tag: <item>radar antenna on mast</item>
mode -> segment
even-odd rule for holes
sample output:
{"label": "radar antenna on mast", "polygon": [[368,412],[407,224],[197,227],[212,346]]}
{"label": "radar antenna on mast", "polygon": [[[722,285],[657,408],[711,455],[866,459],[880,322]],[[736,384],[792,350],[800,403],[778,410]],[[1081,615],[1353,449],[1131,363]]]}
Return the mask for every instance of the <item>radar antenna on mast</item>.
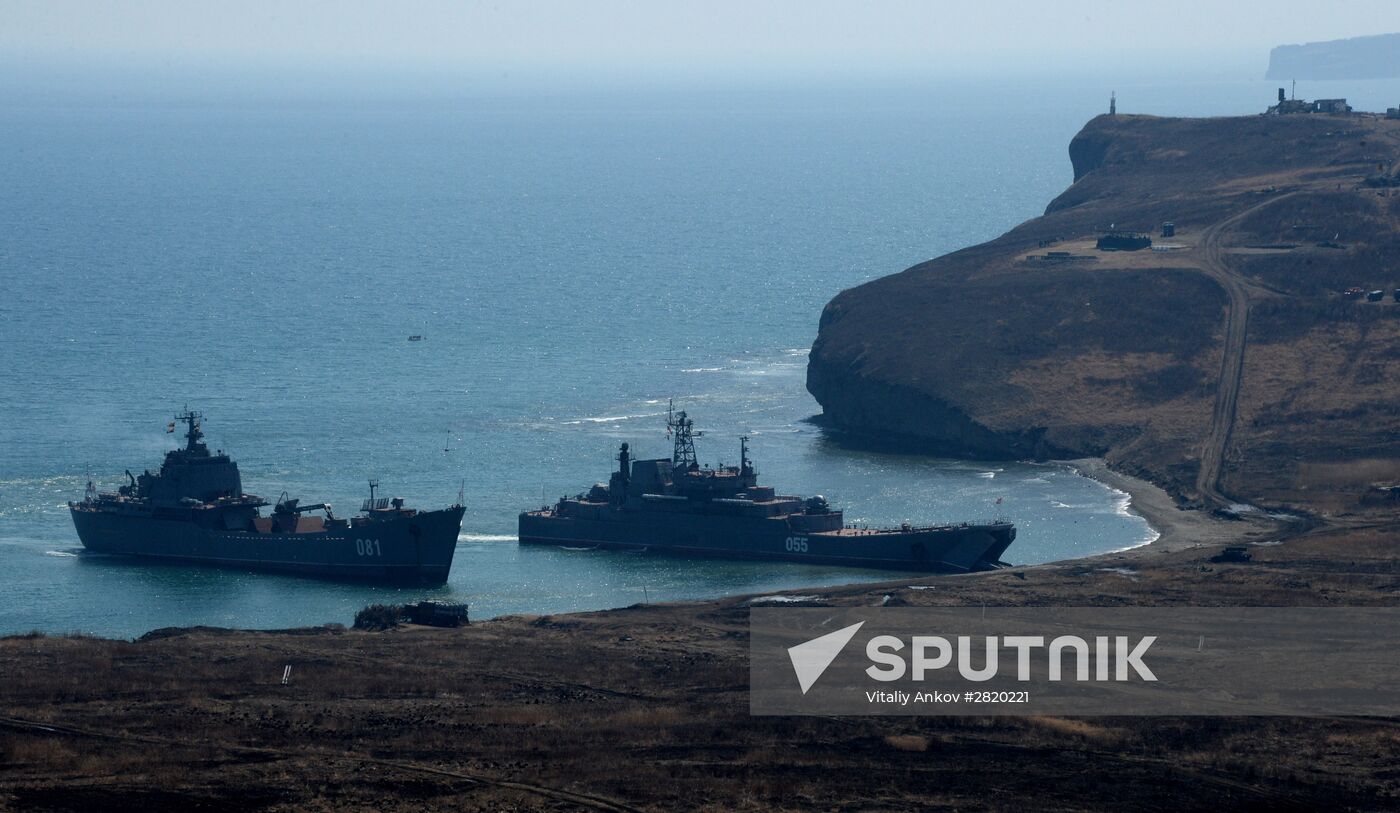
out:
{"label": "radar antenna on mast", "polygon": [[390,498],[382,498],[377,496],[377,490],[379,486],[379,481],[376,477],[368,480],[370,493],[370,497],[362,503],[361,511],[366,512],[377,510],[382,510],[388,507],[390,502]]}
{"label": "radar antenna on mast", "polygon": [[194,450],[200,443],[203,437],[201,426],[203,413],[192,411],[187,406],[183,413],[177,415],[167,428],[168,432],[173,431],[175,422],[185,422],[187,426],[186,438],[188,450]]}
{"label": "radar antenna on mast", "polygon": [[693,438],[699,436],[703,436],[703,432],[693,431],[693,421],[688,418],[684,410],[675,412],[673,399],[669,404],[667,420],[668,435],[673,435],[674,443],[672,462],[675,468],[698,469],[698,465]]}

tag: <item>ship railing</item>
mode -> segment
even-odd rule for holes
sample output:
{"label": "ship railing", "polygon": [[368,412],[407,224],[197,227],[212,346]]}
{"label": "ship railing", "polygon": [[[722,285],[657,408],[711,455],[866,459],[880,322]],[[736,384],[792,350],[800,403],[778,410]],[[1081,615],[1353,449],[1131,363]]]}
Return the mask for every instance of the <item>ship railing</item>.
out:
{"label": "ship railing", "polygon": [[853,523],[844,525],[845,530],[859,531],[869,534],[895,532],[907,533],[959,529],[963,529],[983,525],[1011,524],[1010,520],[999,518],[980,522],[966,521],[955,523],[948,523],[924,525],[915,525],[908,523],[903,523],[897,526],[872,526],[867,524]]}

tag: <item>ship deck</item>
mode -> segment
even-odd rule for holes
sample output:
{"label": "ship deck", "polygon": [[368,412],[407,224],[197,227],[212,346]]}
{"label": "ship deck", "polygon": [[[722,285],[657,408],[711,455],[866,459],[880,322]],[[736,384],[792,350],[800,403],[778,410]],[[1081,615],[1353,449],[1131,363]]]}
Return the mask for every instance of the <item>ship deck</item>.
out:
{"label": "ship deck", "polygon": [[835,537],[850,537],[854,538],[876,536],[929,533],[963,530],[971,528],[992,528],[1010,527],[1010,523],[992,522],[990,523],[965,523],[933,526],[869,528],[852,528],[848,527],[836,530],[810,532],[809,535]]}

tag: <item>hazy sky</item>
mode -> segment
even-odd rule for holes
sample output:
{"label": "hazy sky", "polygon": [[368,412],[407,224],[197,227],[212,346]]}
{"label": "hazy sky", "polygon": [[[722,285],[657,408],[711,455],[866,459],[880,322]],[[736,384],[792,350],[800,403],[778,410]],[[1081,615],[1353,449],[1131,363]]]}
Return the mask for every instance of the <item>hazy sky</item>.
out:
{"label": "hazy sky", "polygon": [[1200,69],[1212,65],[1262,76],[1270,46],[1280,44],[1400,31],[1400,0],[1022,0],[927,1],[737,0],[500,0],[496,2],[409,0],[403,2],[331,1],[81,0],[0,0],[0,55],[12,62],[75,67],[156,65],[175,70],[215,67],[307,65],[319,69],[433,68],[484,74],[504,72],[566,75],[681,76],[924,74],[971,70],[1039,71]]}

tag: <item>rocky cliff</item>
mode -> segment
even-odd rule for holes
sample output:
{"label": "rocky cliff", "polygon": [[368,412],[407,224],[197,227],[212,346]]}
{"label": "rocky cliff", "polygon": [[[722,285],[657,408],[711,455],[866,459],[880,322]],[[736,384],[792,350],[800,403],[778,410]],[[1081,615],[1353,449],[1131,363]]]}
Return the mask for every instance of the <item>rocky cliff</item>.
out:
{"label": "rocky cliff", "polygon": [[[824,309],[806,380],[829,425],[865,442],[958,456],[1032,458],[1102,455],[1118,467],[1146,475],[1185,498],[1240,498],[1295,504],[1324,495],[1346,504],[1366,482],[1400,474],[1400,309],[1389,293],[1400,286],[1400,123],[1367,116],[1302,115],[1209,119],[1103,116],[1090,121],[1068,146],[1076,181],[1037,217],[991,242],[955,252],[839,294]],[[1097,252],[1094,239],[1110,226],[1156,233],[1169,220],[1178,234],[1139,252]],[[1385,303],[1350,298],[1341,292],[1352,287],[1387,290]]]}
{"label": "rocky cliff", "polygon": [[1296,45],[1284,45],[1272,49],[1265,78],[1283,80],[1299,79],[1310,80],[1356,80],[1400,77],[1400,34],[1386,34]]}

